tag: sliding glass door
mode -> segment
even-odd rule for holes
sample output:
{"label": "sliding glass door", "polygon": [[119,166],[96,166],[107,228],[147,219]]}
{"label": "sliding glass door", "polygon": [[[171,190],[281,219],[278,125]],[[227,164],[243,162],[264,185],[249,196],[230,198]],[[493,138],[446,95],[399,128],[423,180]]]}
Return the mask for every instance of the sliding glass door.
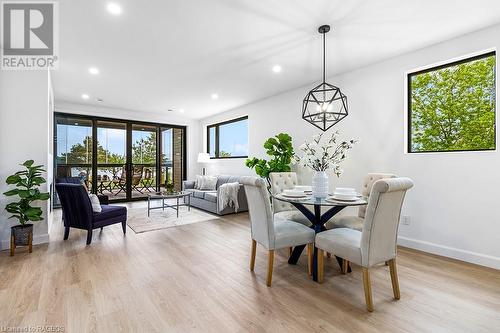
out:
{"label": "sliding glass door", "polygon": [[103,195],[107,195],[111,201],[127,198],[127,175],[126,171],[127,153],[127,123],[112,121],[97,121],[97,162],[96,193]]}
{"label": "sliding glass door", "polygon": [[131,193],[133,198],[146,197],[148,193],[152,193],[157,191],[156,167],[157,159],[157,128],[158,127],[138,124],[132,124],[132,156]]}
{"label": "sliding glass door", "polygon": [[[92,121],[87,119],[83,119],[76,116],[57,119],[54,129],[55,151],[55,169],[54,171],[55,177],[60,179],[71,177],[78,178],[87,185],[87,187],[92,191],[92,161],[93,157],[92,134]],[[59,203],[57,196],[54,196],[54,202],[57,206]]]}
{"label": "sliding glass door", "polygon": [[[55,120],[54,146],[55,152],[54,166],[56,178],[65,178],[69,177],[78,178],[86,184],[92,193],[107,195],[111,201],[125,201],[146,198],[148,193],[166,190],[181,190],[182,182],[185,178],[185,139],[186,131],[185,127],[132,121],[56,113]],[[54,198],[57,205],[57,198]]]}

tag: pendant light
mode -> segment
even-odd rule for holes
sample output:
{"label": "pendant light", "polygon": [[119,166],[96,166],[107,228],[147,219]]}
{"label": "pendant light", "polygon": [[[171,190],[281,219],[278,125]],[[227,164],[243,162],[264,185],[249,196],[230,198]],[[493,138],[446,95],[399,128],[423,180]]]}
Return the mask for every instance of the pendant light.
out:
{"label": "pendant light", "polygon": [[322,83],[318,85],[308,92],[303,101],[302,112],[302,118],[323,131],[326,131],[343,119],[348,115],[347,97],[343,94],[339,88],[326,82],[326,35],[330,30],[330,25],[323,25],[318,28],[318,32],[323,35],[323,79]]}

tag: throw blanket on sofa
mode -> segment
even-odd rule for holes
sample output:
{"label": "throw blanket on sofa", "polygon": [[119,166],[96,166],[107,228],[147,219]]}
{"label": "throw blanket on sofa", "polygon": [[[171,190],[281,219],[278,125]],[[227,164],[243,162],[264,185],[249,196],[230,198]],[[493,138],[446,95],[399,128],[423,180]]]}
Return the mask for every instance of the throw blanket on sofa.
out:
{"label": "throw blanket on sofa", "polygon": [[238,193],[240,184],[236,182],[232,183],[227,183],[220,185],[219,189],[218,200],[219,210],[222,210],[227,207],[234,207],[236,213],[239,209],[238,198]]}

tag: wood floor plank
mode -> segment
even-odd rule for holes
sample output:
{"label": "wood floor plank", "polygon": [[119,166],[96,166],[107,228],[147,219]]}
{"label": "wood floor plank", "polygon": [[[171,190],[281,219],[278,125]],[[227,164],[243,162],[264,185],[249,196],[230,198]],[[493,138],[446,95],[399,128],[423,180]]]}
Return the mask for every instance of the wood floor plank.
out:
{"label": "wood floor plank", "polygon": [[[308,275],[305,251],[297,266],[287,264],[287,248],[275,252],[272,288],[266,287],[267,250],[257,245],[254,273],[247,267],[250,259],[250,234],[248,214],[231,215],[220,219],[138,234],[129,229],[125,237],[118,225],[95,231],[91,246],[85,246],[86,232],[71,229],[69,240],[64,241],[60,213],[56,210],[49,244],[34,246],[32,255],[20,248],[12,258],[7,251],[0,252],[0,324],[10,327],[49,325],[64,326],[66,332],[355,332],[491,332],[500,327],[500,271],[486,268],[403,248],[399,249],[397,264],[402,300],[394,301],[389,268],[383,265],[370,270],[375,312],[366,312],[361,268],[352,264],[353,273],[342,275],[335,260],[325,258],[324,284],[314,283]],[[146,203],[132,203],[135,208]]]}

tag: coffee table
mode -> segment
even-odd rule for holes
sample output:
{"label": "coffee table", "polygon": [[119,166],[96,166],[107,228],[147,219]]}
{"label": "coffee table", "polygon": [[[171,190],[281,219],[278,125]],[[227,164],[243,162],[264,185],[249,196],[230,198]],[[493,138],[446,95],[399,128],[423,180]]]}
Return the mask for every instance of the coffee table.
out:
{"label": "coffee table", "polygon": [[[148,194],[148,218],[150,215],[150,211],[156,209],[160,209],[165,210],[165,208],[171,208],[177,211],[177,219],[179,216],[179,206],[187,206],[190,212],[190,202],[191,192],[180,191],[182,192],[167,193],[169,192],[157,192]],[[157,206],[151,207],[151,200],[161,200],[162,202],[161,206]],[[176,204],[165,203],[165,199],[176,199]],[[180,199],[187,197],[189,201],[186,203],[179,203]]]}

